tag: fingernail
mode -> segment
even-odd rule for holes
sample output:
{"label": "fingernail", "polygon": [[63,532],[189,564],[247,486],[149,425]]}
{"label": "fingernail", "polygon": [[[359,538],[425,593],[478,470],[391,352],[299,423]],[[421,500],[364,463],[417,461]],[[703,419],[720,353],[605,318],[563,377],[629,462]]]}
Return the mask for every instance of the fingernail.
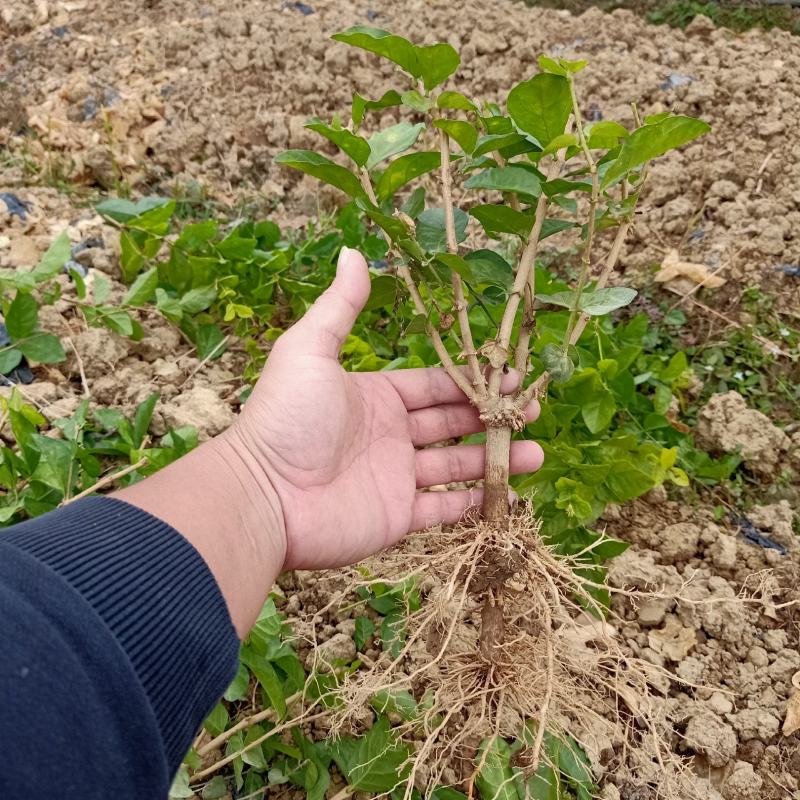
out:
{"label": "fingernail", "polygon": [[342,244],[337,262],[337,266],[342,264],[344,260],[348,257],[352,249]]}

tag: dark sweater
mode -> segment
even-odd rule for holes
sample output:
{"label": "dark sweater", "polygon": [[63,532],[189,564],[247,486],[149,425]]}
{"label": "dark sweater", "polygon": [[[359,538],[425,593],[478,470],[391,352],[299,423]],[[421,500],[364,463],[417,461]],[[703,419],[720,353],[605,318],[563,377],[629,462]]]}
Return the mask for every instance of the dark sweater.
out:
{"label": "dark sweater", "polygon": [[237,665],[238,641],[216,582],[200,555],[178,532],[162,521],[131,505],[111,498],[92,497],[0,532],[0,797],[4,800],[56,797],[60,800],[124,799],[159,800],[166,797],[172,777],[203,720],[233,679]]}

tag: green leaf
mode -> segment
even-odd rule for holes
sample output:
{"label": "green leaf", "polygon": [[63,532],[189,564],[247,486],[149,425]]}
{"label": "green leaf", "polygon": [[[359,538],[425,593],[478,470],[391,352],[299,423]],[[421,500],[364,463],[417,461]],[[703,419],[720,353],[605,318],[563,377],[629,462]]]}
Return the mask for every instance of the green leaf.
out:
{"label": "green leaf", "polygon": [[397,278],[391,275],[379,275],[371,278],[370,294],[364,309],[369,311],[384,307],[392,308],[396,303],[401,291],[401,285]]}
{"label": "green leaf", "polygon": [[592,316],[601,316],[631,303],[638,293],[635,289],[624,287],[610,287],[582,293],[580,299],[579,306],[580,310]]}
{"label": "green leaf", "polygon": [[437,97],[437,107],[444,109],[460,110],[477,112],[478,108],[473,102],[462,93],[455,91],[444,91]]}
{"label": "green leaf", "polygon": [[352,172],[321,155],[308,150],[288,150],[277,155],[274,160],[275,163],[282,164],[306,173],[341,190],[352,197],[367,197],[358,179]]}
{"label": "green leaf", "polygon": [[189,786],[189,777],[187,769],[182,766],[176,774],[170,787],[168,796],[170,800],[182,800],[194,797],[194,792]]}
{"label": "green leaf", "polygon": [[397,689],[380,689],[373,697],[370,702],[373,708],[380,714],[396,714],[405,721],[410,721],[416,718],[418,711],[416,702],[414,698],[408,691]]}
{"label": "green leaf", "polygon": [[31,447],[41,454],[41,458],[31,478],[55,489],[63,496],[70,490],[74,477],[74,443],[37,434],[31,434],[28,442]]}
{"label": "green leaf", "polygon": [[236,676],[228,687],[223,696],[226,701],[233,702],[240,700],[246,697],[248,692],[250,677],[249,672],[245,665],[240,663],[238,669]]}
{"label": "green leaf", "polygon": [[396,90],[389,90],[380,99],[375,101],[366,98],[354,92],[352,104],[352,119],[356,129],[360,126],[367,110],[378,110],[393,106],[397,106],[401,104],[401,96]]}
{"label": "green leaf", "polygon": [[5,323],[7,331],[12,340],[19,340],[30,336],[38,329],[38,305],[36,300],[30,293],[18,291],[5,316]]}
{"label": "green leaf", "polygon": [[517,211],[509,206],[486,204],[472,207],[469,213],[479,221],[487,235],[496,239],[500,233],[509,233],[524,237],[530,234],[534,219],[532,214]]}
{"label": "green leaf", "polygon": [[619,123],[608,120],[601,120],[588,125],[587,143],[590,149],[611,149],[617,146],[620,139],[629,137],[629,133],[627,129]]}
{"label": "green leaf", "polygon": [[32,272],[34,279],[38,282],[51,278],[60,273],[64,266],[70,258],[71,250],[71,243],[65,230],[55,240],[50,246]]}
{"label": "green leaf", "polygon": [[226,781],[224,777],[220,775],[217,775],[212,778],[204,787],[201,794],[203,800],[219,800],[227,794],[228,790]]}
{"label": "green leaf", "polygon": [[425,127],[423,123],[414,124],[404,121],[376,133],[367,141],[370,152],[366,165],[368,170],[372,170],[377,164],[392,156],[403,152],[414,144]]}
{"label": "green leaf", "polygon": [[373,634],[375,630],[375,624],[368,616],[358,616],[355,621],[354,641],[358,651],[362,651],[366,643]]}
{"label": "green leaf", "polygon": [[43,333],[37,333],[31,337],[17,343],[17,346],[24,356],[33,362],[44,363],[58,363],[65,360],[66,355],[59,337],[51,334]]}
{"label": "green leaf", "polygon": [[370,146],[364,138],[340,127],[335,127],[315,117],[306,123],[305,127],[318,133],[333,143],[344,152],[360,167],[365,165],[370,156]]}
{"label": "green leaf", "polygon": [[569,352],[569,348],[553,343],[548,343],[542,349],[540,356],[545,368],[557,384],[566,382],[572,377],[575,367]]}
{"label": "green leaf", "polygon": [[476,765],[483,764],[482,768],[476,778],[475,782],[481,796],[482,800],[519,800],[513,778],[513,774],[510,766],[511,752],[509,745],[505,740],[496,736],[484,740],[481,744],[475,761]]}
{"label": "green leaf", "polygon": [[159,392],[153,392],[143,401],[137,406],[134,418],[133,431],[133,443],[136,448],[141,447],[150,425],[155,408],[159,398]]}
{"label": "green leaf", "polygon": [[379,200],[384,201],[393,196],[396,191],[410,181],[419,176],[439,167],[441,162],[440,152],[419,152],[401,156],[389,164],[379,180],[377,187],[377,195]]}
{"label": "green leaf", "polygon": [[445,253],[439,253],[436,257],[436,261],[442,264],[448,269],[458,274],[465,280],[470,283],[474,282],[474,277],[469,263],[463,258],[457,254]]}
{"label": "green leaf", "polygon": [[229,714],[224,704],[220,701],[212,710],[204,722],[203,726],[214,738],[224,731],[229,721]]}
{"label": "green leaf", "polygon": [[413,190],[401,206],[400,210],[409,217],[415,220],[421,214],[425,207],[425,202],[426,192],[425,187],[420,186]]}
{"label": "green leaf", "polygon": [[710,130],[710,126],[703,121],[684,116],[677,115],[668,117],[654,124],[646,124],[635,131],[622,142],[619,154],[606,172],[602,180],[602,187],[606,187],[631,171],[653,159],[685,144],[704,134]]}
{"label": "green leaf", "polygon": [[[447,245],[445,223],[445,212],[443,208],[430,208],[421,213],[416,222],[416,237],[419,244],[428,252],[439,252],[447,250]],[[460,243],[466,238],[466,229],[468,221],[468,215],[462,210],[454,207],[453,212],[456,241]]]}
{"label": "green leaf", "polygon": [[126,223],[151,209],[165,205],[169,202],[168,198],[152,196],[139,199],[136,203],[125,199],[108,199],[103,201],[96,206],[96,211],[101,215],[120,223]]}
{"label": "green leaf", "polygon": [[217,358],[224,353],[225,347],[222,343],[225,338],[224,333],[215,325],[210,323],[201,326],[198,330],[194,341],[197,348],[197,356],[202,360],[210,357]]}
{"label": "green leaf", "polygon": [[584,422],[591,433],[595,434],[607,429],[617,410],[613,395],[609,390],[602,387],[596,387],[581,408],[581,412]]}
{"label": "green leaf", "polygon": [[437,44],[426,46],[416,46],[402,37],[393,35],[386,31],[361,25],[356,25],[341,33],[333,35],[332,39],[372,52],[391,60],[416,79],[422,80],[427,91],[442,83],[459,67],[460,59],[456,51],[449,44]]}
{"label": "green leaf", "polygon": [[407,777],[411,764],[405,764],[410,755],[410,748],[406,745],[398,742],[386,718],[380,718],[364,736],[357,739],[350,737],[342,737],[331,744],[331,753],[339,768],[345,776],[350,787],[357,791],[383,794],[392,790]]}
{"label": "green leaf", "polygon": [[180,307],[182,311],[188,314],[193,315],[207,309],[213,303],[217,296],[217,289],[213,286],[194,288],[182,296],[179,301]]}
{"label": "green leaf", "polygon": [[487,284],[498,286],[508,290],[513,284],[514,271],[510,264],[498,253],[489,249],[480,249],[465,255],[465,261],[469,264],[474,280],[478,285]]}
{"label": "green leaf", "polygon": [[477,141],[478,135],[477,131],[473,125],[465,121],[441,119],[438,119],[433,122],[434,126],[446,132],[449,137],[456,141],[463,151],[469,154],[474,150]]}
{"label": "green leaf", "polygon": [[576,223],[561,219],[550,218],[546,218],[543,222],[539,237],[539,241],[562,231],[578,226]]}
{"label": "green leaf", "polygon": [[144,256],[136,242],[133,233],[124,229],[120,235],[120,266],[123,278],[126,283],[132,282],[144,264]]}
{"label": "green leaf", "polygon": [[251,671],[268,696],[271,706],[276,712],[279,718],[283,718],[287,713],[286,697],[278,675],[270,662],[254,655],[250,655],[248,651],[243,649],[240,656],[243,662]]}
{"label": "green leaf", "polygon": [[401,96],[403,105],[419,113],[425,114],[433,108],[433,100],[415,89],[404,92]]}
{"label": "green leaf", "polygon": [[562,135],[572,110],[572,104],[569,83],[564,76],[547,73],[542,73],[514,87],[509,94],[507,102],[508,112],[518,128],[536,138],[541,146],[545,147],[557,136]]}
{"label": "green leaf", "polygon": [[495,190],[503,192],[514,192],[532,197],[538,197],[541,192],[541,183],[536,174],[520,166],[506,166],[504,167],[493,167],[474,174],[464,184],[465,188],[476,189]]}
{"label": "green leaf", "polygon": [[20,364],[23,356],[22,352],[18,349],[12,347],[8,348],[0,349],[0,375],[7,375]]}
{"label": "green leaf", "polygon": [[554,153],[563,148],[574,147],[578,145],[578,138],[573,134],[569,134],[565,133],[557,136],[551,140],[549,144],[544,148],[543,153],[548,154]]}
{"label": "green leaf", "polygon": [[158,269],[154,266],[144,272],[140,273],[129,288],[122,301],[124,305],[135,306],[142,306],[148,302],[153,298],[158,282]]}
{"label": "green leaf", "polygon": [[168,200],[165,202],[160,202],[156,205],[149,207],[135,218],[128,221],[128,226],[133,229],[151,234],[157,237],[161,237],[167,233],[169,229],[169,222],[175,210],[176,204],[174,200]]}

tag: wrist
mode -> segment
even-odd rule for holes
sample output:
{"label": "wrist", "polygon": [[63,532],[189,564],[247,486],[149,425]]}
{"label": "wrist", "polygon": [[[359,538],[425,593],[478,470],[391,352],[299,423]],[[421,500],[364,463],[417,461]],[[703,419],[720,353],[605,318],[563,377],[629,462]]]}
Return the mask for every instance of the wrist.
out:
{"label": "wrist", "polygon": [[164,520],[187,539],[204,559],[214,576],[226,602],[233,623],[241,639],[254,623],[286,558],[286,536],[283,515],[278,496],[265,474],[229,431],[216,438],[205,442],[175,463],[166,467],[147,479],[121,490],[115,496]]}

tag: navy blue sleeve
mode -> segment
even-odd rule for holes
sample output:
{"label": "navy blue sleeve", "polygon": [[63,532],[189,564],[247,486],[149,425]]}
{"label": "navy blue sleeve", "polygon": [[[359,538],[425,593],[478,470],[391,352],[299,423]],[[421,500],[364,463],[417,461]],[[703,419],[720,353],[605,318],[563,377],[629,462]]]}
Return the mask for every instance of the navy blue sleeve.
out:
{"label": "navy blue sleeve", "polygon": [[234,678],[237,664],[238,641],[218,586],[200,555],[179,533],[162,521],[133,506],[113,498],[92,497],[0,532],[0,798],[56,797],[60,800],[161,800],[202,721]]}

